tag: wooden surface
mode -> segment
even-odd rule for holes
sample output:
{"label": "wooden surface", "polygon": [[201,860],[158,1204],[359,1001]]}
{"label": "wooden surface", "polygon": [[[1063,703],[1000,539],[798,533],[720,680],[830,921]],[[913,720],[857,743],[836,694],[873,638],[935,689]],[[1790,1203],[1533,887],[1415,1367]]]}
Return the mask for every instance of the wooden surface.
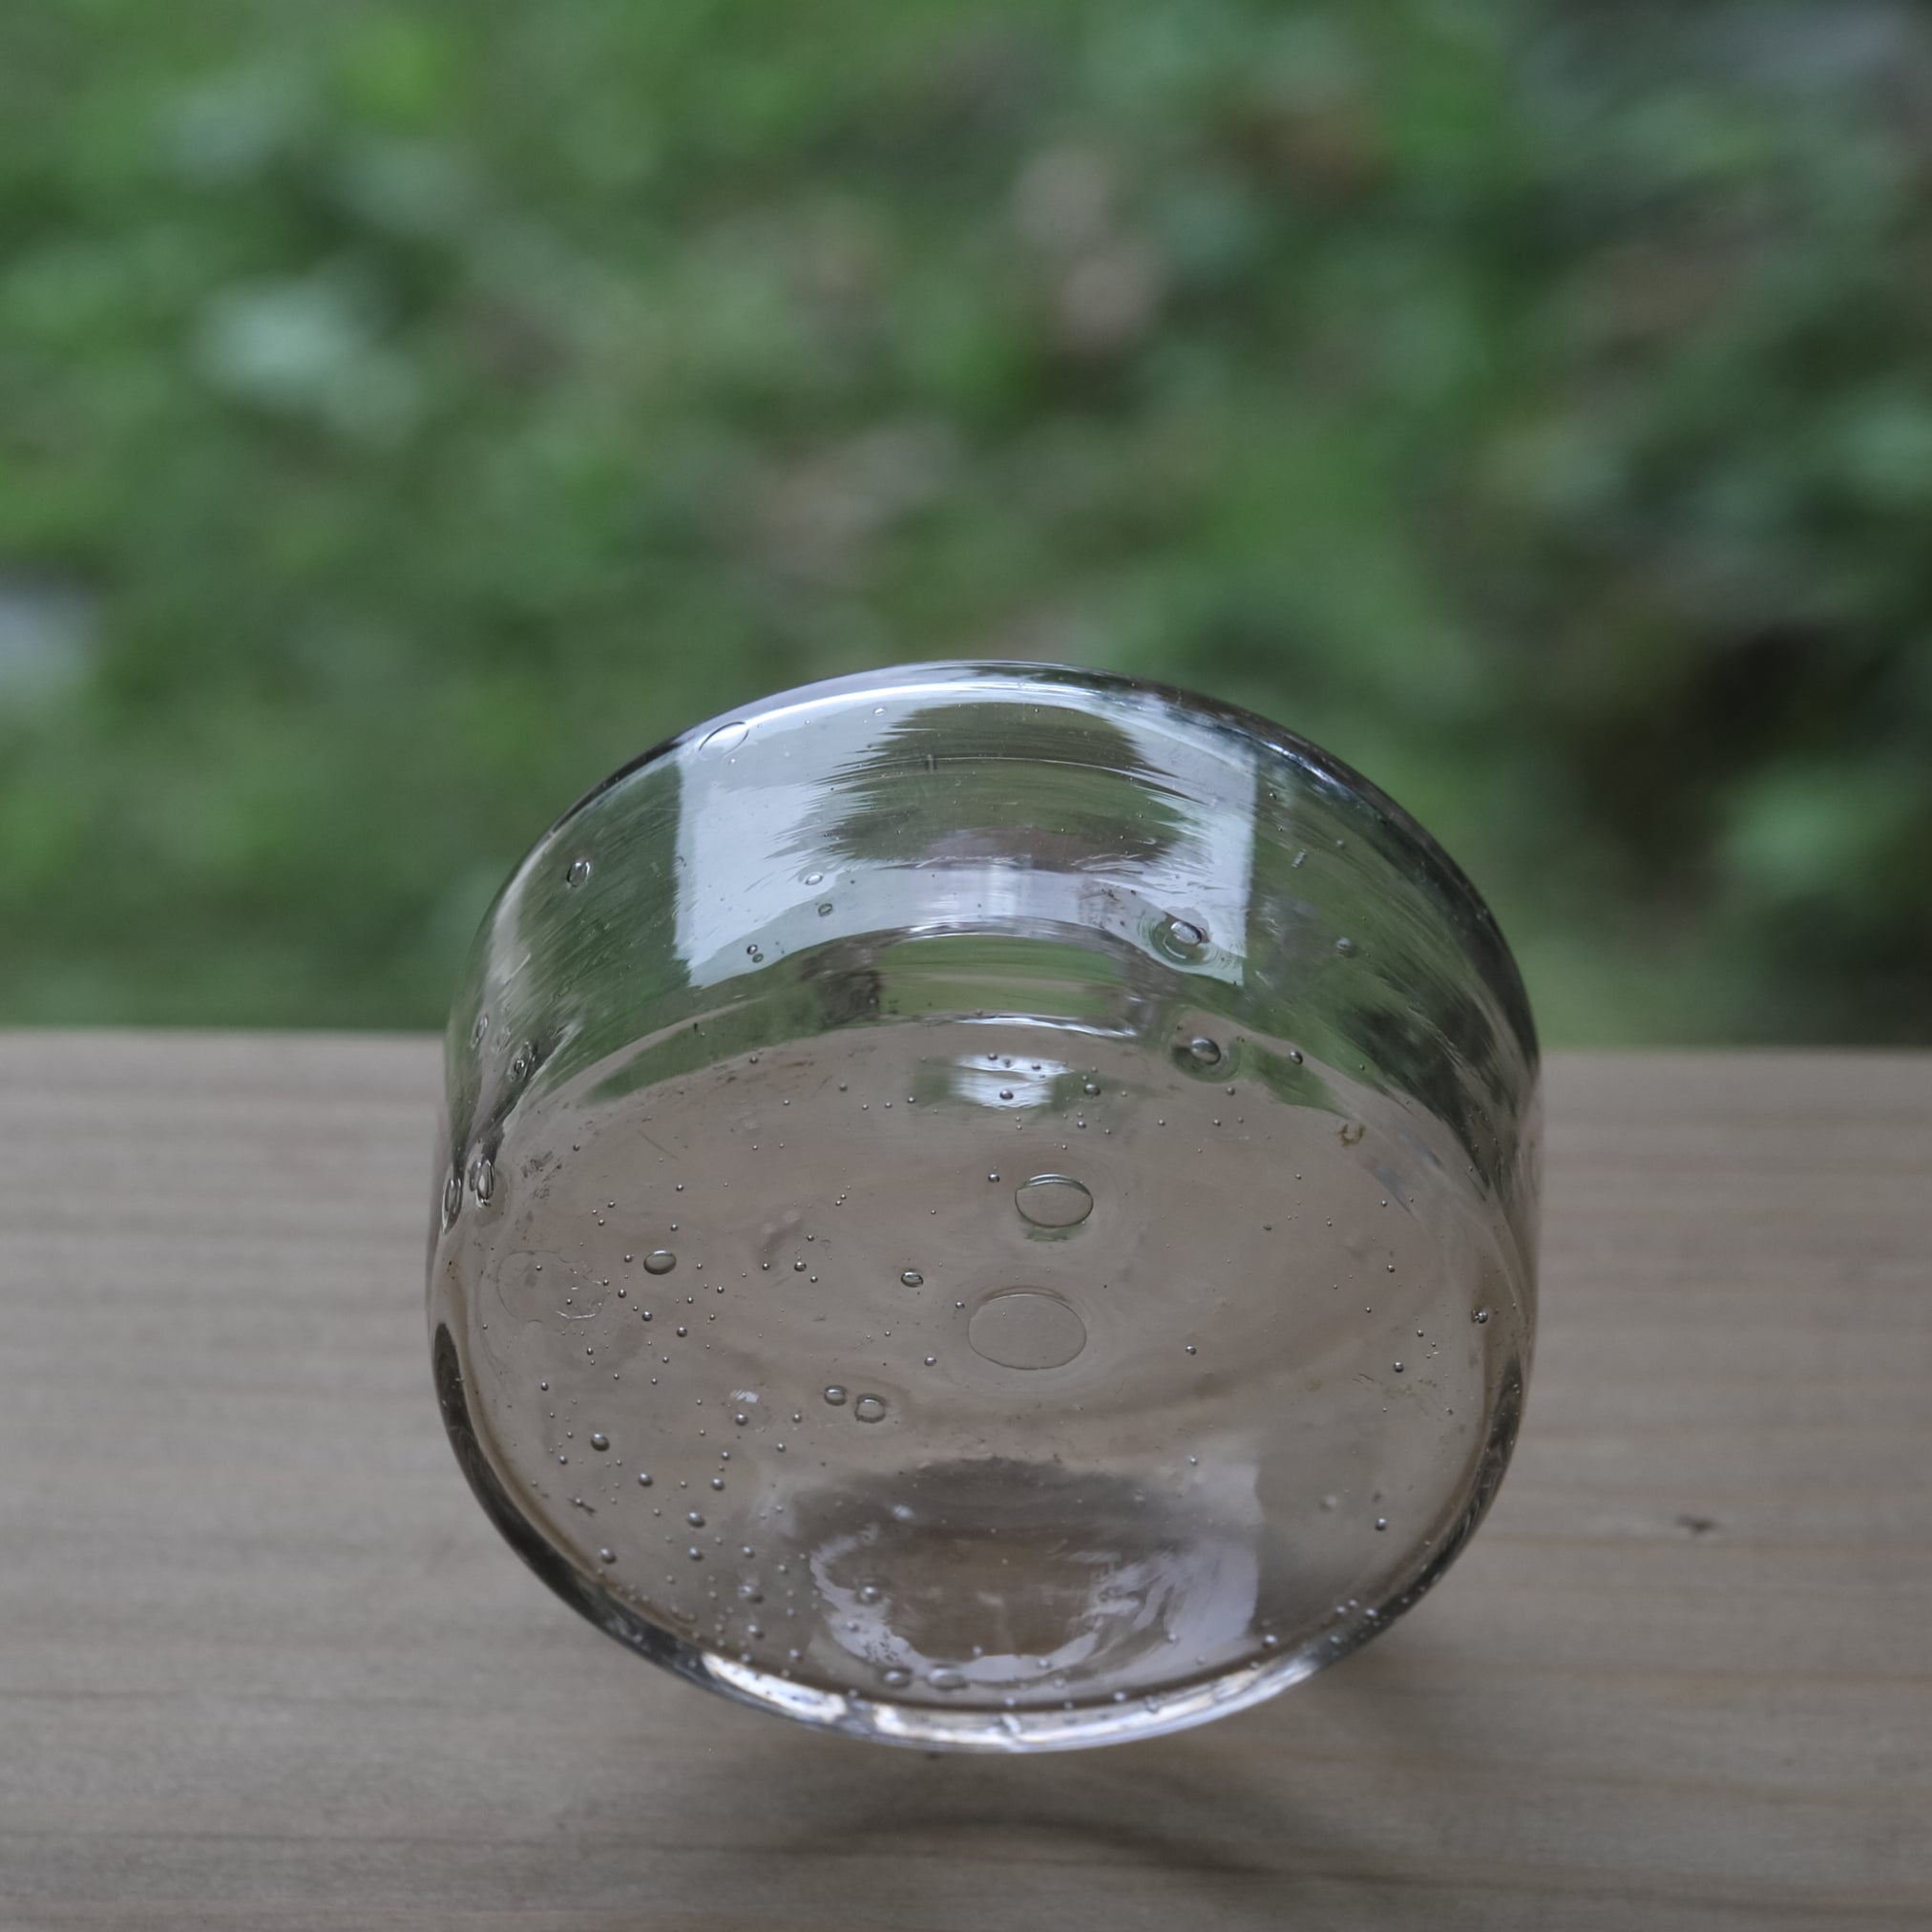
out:
{"label": "wooden surface", "polygon": [[1932,1926],[1932,1057],[1559,1057],[1552,1065],[1542,1341],[1520,1453],[1492,1519],[1442,1587],[1385,1641],[1267,1707],[1166,1741],[1019,1761],[928,1757],[817,1736],[679,1686],[579,1623],[503,1547],[462,1484],[431,1402],[421,1308],[435,1054],[415,1040],[0,1036],[0,1927],[286,1928],[1748,1928]]}

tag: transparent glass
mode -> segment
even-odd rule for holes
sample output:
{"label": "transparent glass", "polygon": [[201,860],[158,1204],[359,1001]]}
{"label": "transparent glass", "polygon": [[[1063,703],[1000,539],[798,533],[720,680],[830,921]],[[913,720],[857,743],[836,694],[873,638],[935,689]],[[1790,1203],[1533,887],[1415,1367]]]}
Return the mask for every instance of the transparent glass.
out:
{"label": "transparent glass", "polygon": [[786,693],[666,743],[592,791],[545,834],[505,887],[480,932],[451,1021],[428,1295],[435,1380],[449,1432],[476,1495],[512,1545],[567,1601],[623,1643],[701,1686],[817,1726],[917,1746],[1014,1751],[1098,1744],[1178,1728],[1270,1696],[1384,1629],[1443,1573],[1494,1496],[1518,1427],[1533,1332],[1538,1053],[1521,980],[1492,918],[1465,878],[1399,808],[1315,747],[1250,715],[1113,677],[1037,665],[953,663],[901,669]]}

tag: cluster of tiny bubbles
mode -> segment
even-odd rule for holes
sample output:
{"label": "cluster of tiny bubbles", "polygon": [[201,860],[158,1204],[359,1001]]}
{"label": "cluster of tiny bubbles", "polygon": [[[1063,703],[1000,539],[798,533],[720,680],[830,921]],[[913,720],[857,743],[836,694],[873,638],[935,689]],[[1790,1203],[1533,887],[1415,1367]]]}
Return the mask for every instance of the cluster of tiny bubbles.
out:
{"label": "cluster of tiny bubbles", "polygon": [[1169,958],[1184,963],[1196,961],[1205,956],[1208,946],[1208,935],[1201,926],[1184,918],[1169,914],[1163,917],[1152,930],[1155,947]]}
{"label": "cluster of tiny bubbles", "polygon": [[883,1399],[874,1395],[862,1395],[853,1405],[853,1415],[860,1422],[874,1423],[882,1420],[887,1413],[887,1405]]}
{"label": "cluster of tiny bubbles", "polygon": [[587,858],[579,857],[570,863],[566,875],[566,885],[571,888],[578,888],[586,883],[591,873],[591,864]]}
{"label": "cluster of tiny bubbles", "polygon": [[663,1249],[659,1249],[646,1253],[642,1265],[649,1274],[661,1276],[672,1270],[677,1266],[677,1257],[673,1251]]}
{"label": "cluster of tiny bubbles", "polygon": [[834,1384],[827,1387],[823,1392],[824,1399],[830,1406],[842,1406],[848,1400],[848,1392],[844,1387]]}
{"label": "cluster of tiny bubbles", "polygon": [[912,1269],[904,1270],[900,1276],[901,1283],[908,1287],[918,1287],[923,1285],[924,1277],[917,1270]]}

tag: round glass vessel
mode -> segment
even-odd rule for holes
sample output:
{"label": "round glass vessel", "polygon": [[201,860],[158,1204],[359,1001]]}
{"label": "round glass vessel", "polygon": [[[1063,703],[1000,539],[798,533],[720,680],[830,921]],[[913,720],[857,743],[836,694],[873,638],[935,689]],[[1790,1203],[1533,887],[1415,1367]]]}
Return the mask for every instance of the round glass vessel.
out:
{"label": "round glass vessel", "polygon": [[1247,713],[1114,677],[1031,664],[950,663],[842,680],[774,697],[667,742],[593,790],[539,839],[487,915],[452,1014],[428,1286],[435,1386],[459,1460],[497,1528],[556,1591],[615,1637],[696,1684],[806,1722],[888,1742],[1008,1751],[1100,1744],[1179,1728],[1268,1697],[1385,1629],[1451,1563],[1494,1496],[1517,1433],[1533,1334],[1538,1154],[1537,1044],[1518,972],[1486,907],[1431,839],[1381,792],[1311,745]]}

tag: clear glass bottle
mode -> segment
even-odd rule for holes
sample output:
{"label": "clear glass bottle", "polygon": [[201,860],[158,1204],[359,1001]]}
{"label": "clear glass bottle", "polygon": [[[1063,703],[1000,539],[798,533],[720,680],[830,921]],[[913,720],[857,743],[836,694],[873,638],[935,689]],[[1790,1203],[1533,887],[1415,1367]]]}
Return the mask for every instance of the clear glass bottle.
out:
{"label": "clear glass bottle", "polygon": [[458,1459],[498,1529],[561,1596],[613,1635],[697,1684],[812,1724],[921,1747],[1022,1750],[1101,1744],[1191,1724],[1274,1693],[1386,1628],[1452,1562],[1493,1497],[1516,1436],[1533,1336],[1538,1152],[1537,1044],[1519,976],[1490,914],[1462,874],[1398,807],[1314,746],[1247,713],[1115,677],[1031,664],[949,663],[848,679],[775,697],[664,744],[593,790],[540,838],[486,917],[452,1016],[428,1289],[435,1383]]}

